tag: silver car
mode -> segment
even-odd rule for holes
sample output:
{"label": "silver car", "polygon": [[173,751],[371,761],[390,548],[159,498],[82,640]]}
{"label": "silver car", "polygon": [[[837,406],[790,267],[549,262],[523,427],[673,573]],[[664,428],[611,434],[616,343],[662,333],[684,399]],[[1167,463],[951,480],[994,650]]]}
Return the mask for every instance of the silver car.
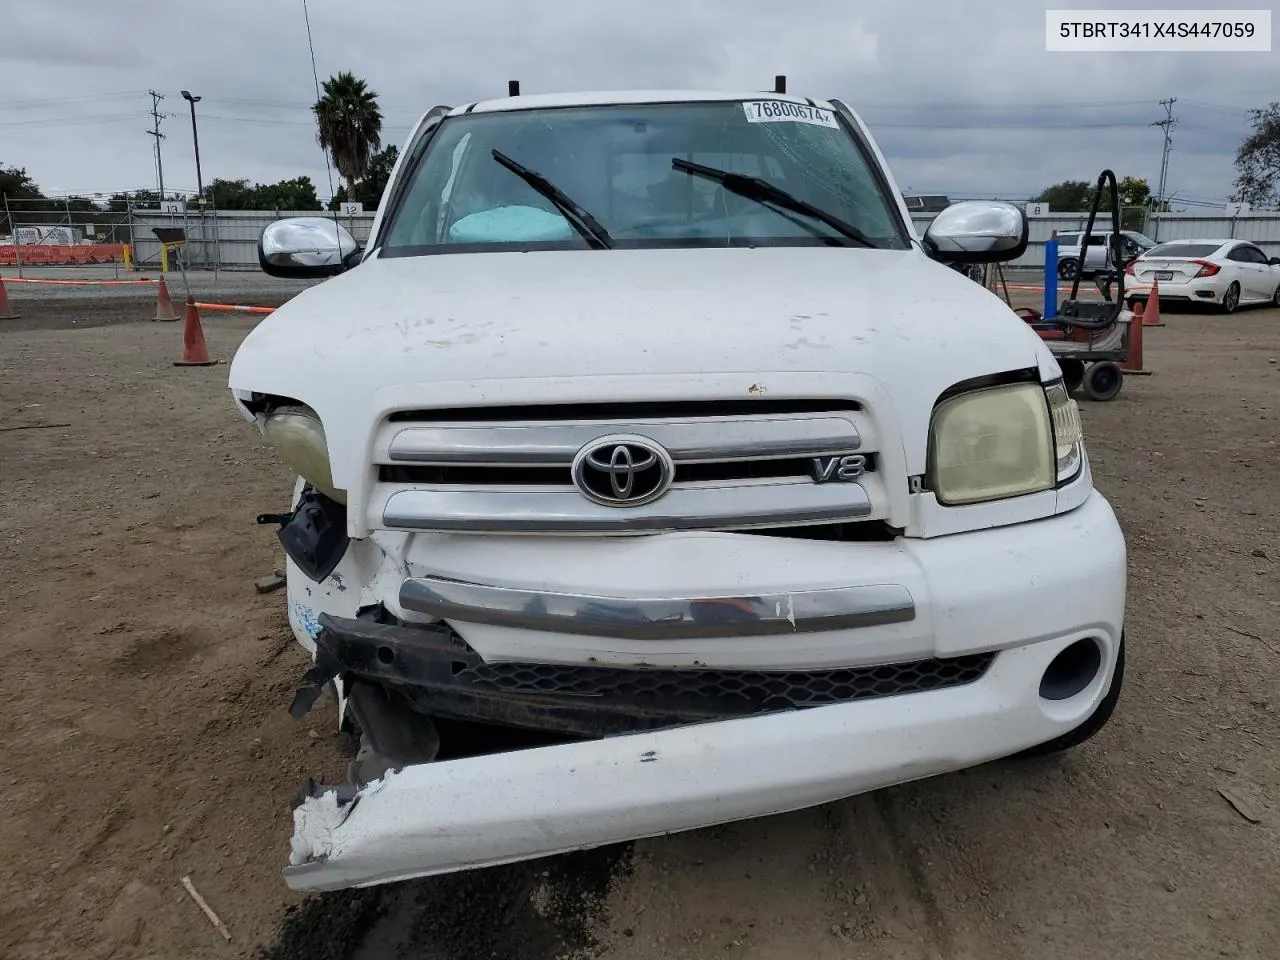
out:
{"label": "silver car", "polygon": [[[1081,245],[1084,234],[1083,230],[1058,234],[1058,277],[1063,280],[1073,280],[1081,262]],[[1092,233],[1084,263],[1083,277],[1093,277],[1097,272],[1113,268],[1109,261],[1108,248],[1111,231]],[[1136,231],[1121,231],[1124,259],[1128,262],[1156,245],[1155,241]]]}

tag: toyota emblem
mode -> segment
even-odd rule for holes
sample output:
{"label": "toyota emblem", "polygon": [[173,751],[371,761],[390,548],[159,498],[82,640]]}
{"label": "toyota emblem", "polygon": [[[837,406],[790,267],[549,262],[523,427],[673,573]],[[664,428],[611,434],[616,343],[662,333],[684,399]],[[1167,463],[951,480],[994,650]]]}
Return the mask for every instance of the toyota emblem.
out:
{"label": "toyota emblem", "polygon": [[584,496],[603,505],[624,507],[637,506],[652,502],[666,493],[674,478],[674,465],[668,453],[656,442],[640,436],[620,435],[601,438],[583,447],[576,456],[572,468],[573,482]]}

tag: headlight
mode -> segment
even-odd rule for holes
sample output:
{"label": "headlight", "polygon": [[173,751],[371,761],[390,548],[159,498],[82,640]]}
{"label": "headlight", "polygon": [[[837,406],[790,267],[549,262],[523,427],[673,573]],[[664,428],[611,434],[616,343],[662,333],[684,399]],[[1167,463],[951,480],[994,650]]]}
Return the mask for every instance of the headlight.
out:
{"label": "headlight", "polygon": [[263,427],[264,435],[275,443],[281,459],[309,483],[331,498],[341,503],[347,502],[345,492],[335,488],[332,478],[325,434],[318,416],[307,407],[290,406],[281,408],[267,417]]}
{"label": "headlight", "polygon": [[1062,381],[1056,381],[1045,388],[1052,419],[1055,447],[1057,482],[1061,483],[1071,480],[1081,471],[1083,459],[1083,431],[1077,402],[1070,397]]}
{"label": "headlight", "polygon": [[974,390],[946,400],[936,408],[931,426],[928,456],[929,484],[940,504],[961,505],[1008,498],[1054,489],[1057,477],[1051,416],[1044,388],[1038,384],[1015,384]]}

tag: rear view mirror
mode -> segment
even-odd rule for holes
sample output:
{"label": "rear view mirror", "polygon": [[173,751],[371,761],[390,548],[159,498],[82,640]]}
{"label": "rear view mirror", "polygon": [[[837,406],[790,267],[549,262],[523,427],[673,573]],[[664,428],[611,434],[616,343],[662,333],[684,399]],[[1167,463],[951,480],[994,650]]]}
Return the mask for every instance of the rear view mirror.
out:
{"label": "rear view mirror", "polygon": [[1280,266],[1280,257],[1273,257],[1269,259],[1269,264],[1275,266]]}
{"label": "rear view mirror", "polygon": [[359,262],[360,246],[345,228],[334,219],[322,217],[299,217],[276,220],[264,228],[259,240],[258,248],[260,268],[269,275],[284,278],[314,278],[330,276],[342,272]]}
{"label": "rear view mirror", "polygon": [[1024,211],[1014,204],[1002,201],[959,201],[945,208],[930,222],[922,240],[931,257],[954,263],[983,263],[1006,262],[1017,258],[1026,250],[1028,243],[1028,222]]}

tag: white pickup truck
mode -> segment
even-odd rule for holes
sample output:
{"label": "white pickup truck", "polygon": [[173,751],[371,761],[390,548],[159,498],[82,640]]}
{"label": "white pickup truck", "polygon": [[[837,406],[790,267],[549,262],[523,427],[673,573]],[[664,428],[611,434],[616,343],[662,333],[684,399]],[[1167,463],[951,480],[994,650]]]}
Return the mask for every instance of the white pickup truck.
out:
{"label": "white pickup truck", "polygon": [[407,141],[363,246],[329,217],[276,220],[260,236],[260,265],[272,276],[330,277],[291,300],[246,336],[229,370],[234,401],[298,474],[290,513],[271,516],[288,557],[288,616],[298,640],[315,657],[291,709],[301,716],[328,685],[338,694],[339,724],[361,736],[349,783],[308,786],[297,803],[286,883],[297,890],[359,886],[509,862],[801,808],[1007,756],[1065,749],[1091,738],[1111,716],[1123,681],[1127,548],[1109,503],[1094,489],[1078,412],[1051,352],[1005,303],[946,264],[1013,260],[1027,247],[1023,211],[999,202],[954,203],[918,237],[887,164],[864,124],[846,104],[775,93],[644,91],[509,97],[426,112]]}

